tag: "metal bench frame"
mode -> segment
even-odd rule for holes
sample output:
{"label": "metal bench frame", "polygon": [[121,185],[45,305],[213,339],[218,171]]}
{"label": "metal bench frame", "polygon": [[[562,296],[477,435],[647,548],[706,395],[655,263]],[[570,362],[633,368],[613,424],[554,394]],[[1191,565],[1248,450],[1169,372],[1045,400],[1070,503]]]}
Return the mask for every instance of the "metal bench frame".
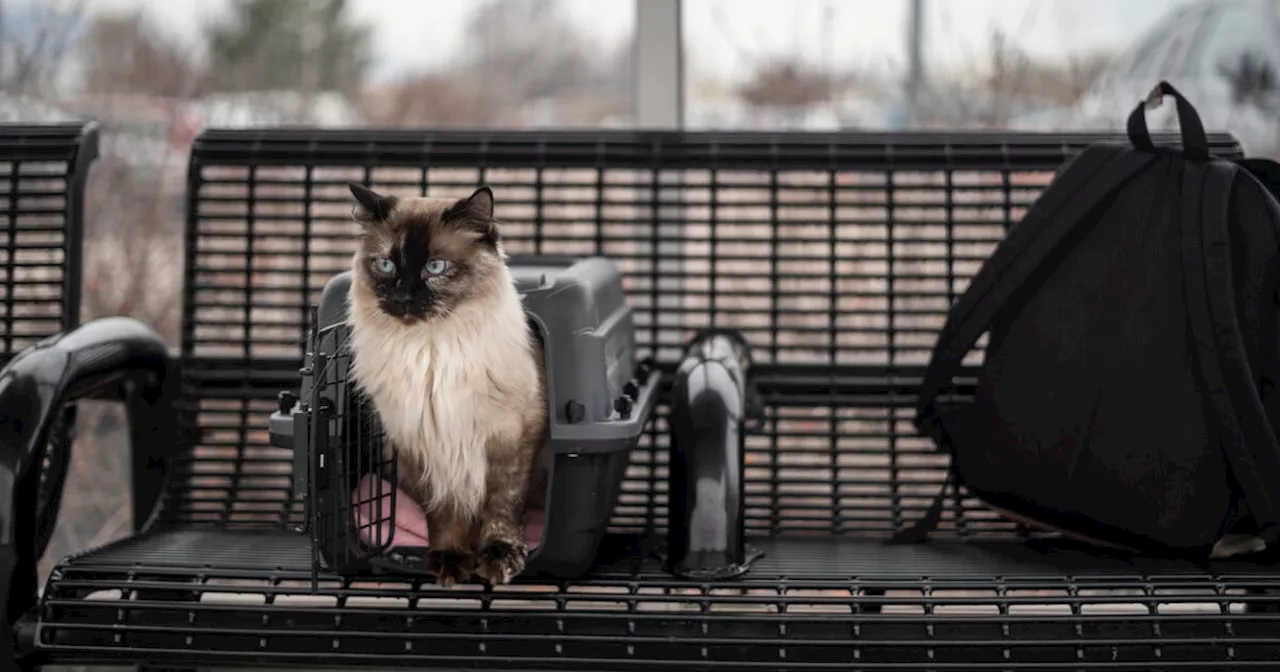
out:
{"label": "metal bench frame", "polygon": [[[0,364],[7,364],[15,355],[49,337],[73,330],[80,325],[85,193],[90,165],[100,156],[96,122],[40,124],[0,124],[0,249],[3,253],[0,304]],[[4,588],[5,627],[34,605],[38,587],[36,566],[50,539],[60,506],[62,483],[66,475],[75,416],[73,407],[59,408],[49,420],[48,430],[34,448],[20,445],[15,435],[31,428],[15,426],[22,415],[11,408],[0,409],[10,429],[0,441],[0,454],[4,454],[4,471],[12,486],[4,491],[3,544],[0,548],[0,585]],[[12,639],[0,637],[0,660],[13,658]],[[25,460],[33,457],[38,467],[27,462],[25,478],[16,478]],[[11,390],[13,380],[3,379],[0,384]]]}
{"label": "metal bench frame", "polygon": [[[1017,669],[1263,666],[1280,657],[1280,626],[1269,591],[1280,587],[1280,572],[1262,563],[1194,563],[1115,557],[1027,531],[960,495],[946,509],[939,539],[924,545],[884,546],[883,538],[921,515],[945,476],[945,460],[909,428],[911,400],[937,325],[963,282],[1052,172],[1084,144],[1120,137],[1082,134],[763,134],[759,133],[291,131],[206,131],[196,141],[191,158],[182,354],[166,384],[143,385],[152,400],[173,399],[183,434],[168,443],[135,433],[135,505],[150,511],[138,536],[63,560],[17,631],[25,663],[102,660],[186,665],[209,664],[385,665],[541,669],[828,669]],[[768,422],[747,444],[747,531],[766,554],[740,581],[686,582],[665,573],[650,554],[665,528],[664,422],[660,416],[637,453],[595,572],[579,582],[526,579],[506,589],[438,589],[411,577],[320,577],[319,591],[311,592],[311,552],[287,454],[267,446],[266,419],[280,390],[296,388],[306,312],[329,276],[348,263],[354,231],[342,185],[353,178],[396,191],[460,192],[483,181],[493,184],[511,252],[604,253],[628,272],[641,346],[669,368],[694,330],[712,324],[742,328],[754,345],[755,382],[769,407]],[[1213,136],[1216,153],[1239,157],[1234,138]]]}

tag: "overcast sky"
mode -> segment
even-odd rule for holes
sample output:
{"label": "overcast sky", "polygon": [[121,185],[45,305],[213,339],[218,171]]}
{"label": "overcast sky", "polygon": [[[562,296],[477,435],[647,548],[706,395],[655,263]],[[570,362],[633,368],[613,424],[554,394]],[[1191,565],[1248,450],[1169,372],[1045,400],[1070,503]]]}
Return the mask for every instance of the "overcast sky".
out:
{"label": "overcast sky", "polygon": [[[749,59],[770,53],[799,52],[815,60],[863,66],[902,67],[907,0],[684,0],[687,61],[710,74],[736,78],[750,65]],[[1052,58],[1075,52],[1121,47],[1131,41],[1170,7],[1194,0],[926,0],[927,58],[935,66],[961,63],[981,52],[994,26],[1019,35],[1031,52]],[[355,14],[376,25],[377,77],[388,77],[412,68],[445,66],[458,43],[465,18],[483,0],[351,0]],[[229,0],[87,0],[92,12],[144,7],[165,27],[194,40],[203,22],[225,10]],[[633,26],[633,0],[561,0],[576,21],[605,44],[630,36]]]}

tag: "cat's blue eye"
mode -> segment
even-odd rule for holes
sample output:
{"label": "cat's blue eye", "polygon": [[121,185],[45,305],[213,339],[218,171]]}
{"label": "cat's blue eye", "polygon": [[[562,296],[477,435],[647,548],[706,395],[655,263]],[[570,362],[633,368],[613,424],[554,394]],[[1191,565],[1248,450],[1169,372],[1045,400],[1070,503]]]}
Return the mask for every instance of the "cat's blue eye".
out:
{"label": "cat's blue eye", "polygon": [[428,275],[434,276],[438,276],[445,272],[448,266],[448,262],[446,260],[438,259],[430,259],[425,266],[425,270]]}
{"label": "cat's blue eye", "polygon": [[375,268],[381,273],[388,275],[393,274],[396,268],[395,262],[387,258],[380,258],[375,261]]}

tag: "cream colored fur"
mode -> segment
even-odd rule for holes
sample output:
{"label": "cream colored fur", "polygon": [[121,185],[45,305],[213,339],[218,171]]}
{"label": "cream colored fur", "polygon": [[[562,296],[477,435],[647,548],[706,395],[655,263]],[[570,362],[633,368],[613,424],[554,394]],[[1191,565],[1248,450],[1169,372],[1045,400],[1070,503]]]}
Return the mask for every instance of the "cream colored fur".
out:
{"label": "cream colored fur", "polygon": [[355,272],[349,302],[353,379],[376,404],[388,440],[398,447],[401,484],[424,497],[422,503],[429,511],[448,507],[468,517],[476,516],[485,500],[488,447],[517,445],[525,431],[529,409],[544,404],[539,373],[533,354],[523,304],[504,263],[480,296],[461,303],[448,315],[408,325],[381,312],[368,288],[360,286],[361,274]]}

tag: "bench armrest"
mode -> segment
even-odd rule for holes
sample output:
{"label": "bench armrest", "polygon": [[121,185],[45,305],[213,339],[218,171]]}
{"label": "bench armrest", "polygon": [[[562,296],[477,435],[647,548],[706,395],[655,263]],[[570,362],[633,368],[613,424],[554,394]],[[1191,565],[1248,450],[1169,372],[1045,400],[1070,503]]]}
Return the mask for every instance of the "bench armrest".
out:
{"label": "bench armrest", "polygon": [[[37,586],[36,567],[40,550],[41,524],[53,525],[63,482],[47,483],[50,495],[45,508],[55,508],[54,515],[38,510],[41,464],[49,450],[51,462],[68,461],[69,443],[49,442],[51,431],[67,405],[86,398],[118,398],[126,402],[133,445],[134,515],[149,516],[160,496],[166,471],[163,458],[157,460],[148,448],[159,448],[161,456],[173,450],[177,436],[177,422],[167,390],[176,382],[162,338],[143,323],[127,317],[101,318],[69,332],[50,337],[16,355],[0,372],[0,590],[5,590],[7,624],[11,624],[36,603]],[[1,630],[0,640],[8,639]],[[140,473],[144,482],[136,482]]]}
{"label": "bench armrest", "polygon": [[763,418],[763,409],[751,378],[752,360],[750,346],[740,331],[729,329],[707,329],[692,338],[675,373],[671,391],[668,421],[670,429],[670,465],[668,474],[669,518],[666,569],[679,577],[700,581],[732,579],[746,572],[759,553],[745,543],[745,501],[744,480],[745,436],[753,422]]}

